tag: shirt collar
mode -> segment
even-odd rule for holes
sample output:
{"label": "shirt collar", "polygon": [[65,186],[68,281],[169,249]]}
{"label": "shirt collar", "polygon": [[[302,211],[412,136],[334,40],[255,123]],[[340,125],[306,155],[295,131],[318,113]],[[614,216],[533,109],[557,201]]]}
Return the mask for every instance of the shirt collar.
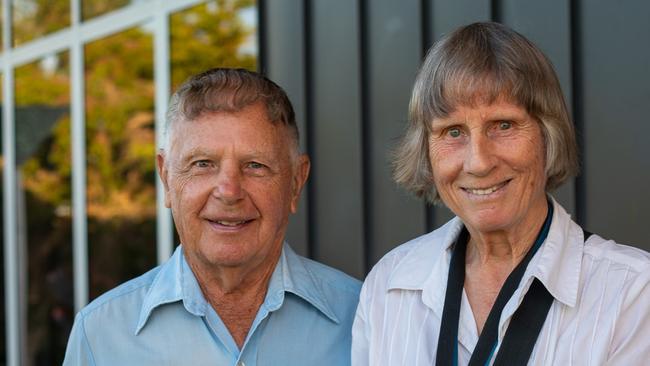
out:
{"label": "shirt collar", "polygon": [[463,227],[463,222],[456,216],[451,220],[436,230],[413,240],[405,245],[413,247],[400,262],[396,267],[388,281],[388,290],[395,289],[421,290],[424,304],[441,315],[444,304],[444,296],[440,296],[439,290],[445,290],[448,274],[449,264],[451,257],[451,250],[456,239]]}
{"label": "shirt collar", "polygon": [[184,257],[182,245],[179,245],[174,252],[170,259],[161,266],[159,271],[155,277],[147,293],[144,298],[135,332],[136,336],[146,324],[151,314],[158,306],[179,301],[182,301],[184,306],[187,311],[196,316],[204,316],[208,303],[204,297],[194,275]]}
{"label": "shirt collar", "polygon": [[293,251],[289,245],[285,243],[277,266],[270,280],[265,302],[265,306],[271,311],[279,309],[283,302],[285,293],[289,292],[303,299],[317,309],[332,321],[338,324],[340,321],[334,312],[325,294],[319,281],[315,278],[313,273],[304,265],[303,260]]}
{"label": "shirt collar", "polygon": [[[572,221],[569,214],[551,197],[554,209],[551,225],[547,238],[530,263],[522,281],[527,289],[534,277],[538,278],[558,301],[572,307],[576,305],[583,252],[584,240],[580,227]],[[444,296],[440,296],[440,291],[446,288],[451,251],[456,239],[463,227],[462,221],[457,216],[438,229],[404,244],[414,246],[396,267],[388,282],[388,290],[395,289],[421,290],[423,303],[441,315],[444,304]],[[513,296],[519,296],[521,300],[527,291],[519,291]]]}
{"label": "shirt collar", "polygon": [[[575,306],[578,294],[582,260],[584,248],[584,240],[582,231],[578,225],[572,221],[570,215],[551,197],[554,208],[553,217],[548,235],[544,243],[529,265],[522,282],[529,286],[533,277],[538,278],[544,285],[555,299],[571,307]],[[522,298],[526,291],[522,291],[519,296]]]}
{"label": "shirt collar", "polygon": [[[184,257],[182,248],[180,244],[170,259],[162,265],[143,301],[135,332],[136,336],[146,324],[152,312],[160,305],[180,301],[188,312],[196,316],[205,316],[209,304],[204,297],[195,277]],[[285,292],[290,292],[305,300],[334,322],[339,324],[339,320],[332,309],[318,282],[313,275],[305,266],[299,256],[285,243],[279,260],[270,280],[265,300],[262,306],[271,311],[279,309],[284,301]]]}

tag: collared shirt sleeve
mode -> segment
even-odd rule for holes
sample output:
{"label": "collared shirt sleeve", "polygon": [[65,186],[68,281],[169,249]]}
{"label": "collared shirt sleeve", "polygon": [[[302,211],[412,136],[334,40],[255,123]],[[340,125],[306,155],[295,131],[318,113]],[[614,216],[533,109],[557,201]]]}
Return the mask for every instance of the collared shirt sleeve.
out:
{"label": "collared shirt sleeve", "polygon": [[612,339],[609,357],[607,361],[607,365],[640,365],[650,360],[650,312],[647,310],[650,305],[650,265],[646,270],[640,273],[631,283],[626,292],[619,314]]}
{"label": "collared shirt sleeve", "polygon": [[75,318],[74,324],[69,338],[63,365],[66,366],[94,366],[95,363],[91,349],[86,336],[83,318],[80,312]]}

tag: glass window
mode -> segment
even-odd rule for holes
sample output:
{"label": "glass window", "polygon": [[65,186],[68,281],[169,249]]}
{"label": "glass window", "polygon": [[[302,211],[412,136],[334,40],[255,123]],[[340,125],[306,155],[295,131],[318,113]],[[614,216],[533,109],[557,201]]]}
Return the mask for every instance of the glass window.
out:
{"label": "glass window", "polygon": [[70,25],[70,0],[13,0],[12,6],[13,16],[13,41],[14,45],[19,45],[31,40],[67,27]]}
{"label": "glass window", "polygon": [[0,51],[2,51],[4,46],[3,37],[4,28],[3,30],[4,13],[4,7],[0,6]]}
{"label": "glass window", "polygon": [[68,52],[50,55],[36,62],[15,69],[15,119],[17,194],[16,198],[17,240],[20,254],[19,263],[26,263],[28,272],[26,293],[27,319],[27,355],[29,364],[62,364],[66,342],[74,318],[73,305],[71,205],[71,176],[69,84],[69,57]]}
{"label": "glass window", "polygon": [[90,282],[90,295],[91,299],[125,281],[145,272],[156,265],[156,252],[155,225],[156,221],[155,188],[154,86],[153,81],[153,38],[149,25],[131,29],[86,45],[85,50],[87,179],[87,202]]}
{"label": "glass window", "polygon": [[82,18],[85,20],[117,9],[126,5],[132,1],[126,0],[113,0],[109,1],[105,0],[82,0],[81,4],[82,8]]}
{"label": "glass window", "polygon": [[256,2],[252,0],[223,0],[204,3],[173,14],[170,21],[171,45],[171,62],[172,88],[174,89],[190,76],[210,68],[219,67],[238,67],[255,70],[257,66],[257,13]]}

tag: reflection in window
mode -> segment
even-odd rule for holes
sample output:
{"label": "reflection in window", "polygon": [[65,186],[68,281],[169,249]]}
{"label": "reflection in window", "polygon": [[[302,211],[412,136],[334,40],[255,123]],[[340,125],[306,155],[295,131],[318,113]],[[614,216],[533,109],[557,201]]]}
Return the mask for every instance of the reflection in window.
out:
{"label": "reflection in window", "polygon": [[70,0],[15,0],[12,2],[13,20],[13,37],[14,45],[19,45],[31,40],[64,28],[70,26]]}
{"label": "reflection in window", "polygon": [[71,174],[68,52],[48,56],[39,61],[19,67],[15,71],[16,128],[15,132],[16,144],[17,184],[16,209],[18,229],[17,236],[19,253],[18,263],[27,264],[27,288],[21,289],[22,301],[27,310],[27,352],[29,364],[61,364],[65,350],[66,339],[72,325],[73,315],[72,247],[71,222]]}
{"label": "reflection in window", "polygon": [[172,84],[173,89],[193,74],[215,67],[237,67],[255,70],[257,62],[257,11],[254,0],[222,0],[208,2],[171,15],[170,27],[171,37],[171,62]]}
{"label": "reflection in window", "polygon": [[[4,29],[3,30],[4,12],[4,7],[0,6],[0,47],[0,51],[2,51],[4,46],[4,42],[2,41],[1,40],[3,39],[3,35]],[[4,348],[0,348],[2,350],[4,350]],[[4,354],[4,352],[0,355],[0,356]],[[0,340],[2,339],[1,337]]]}
{"label": "reflection in window", "polygon": [[81,4],[82,8],[82,18],[85,20],[117,9],[126,5],[132,1],[126,0],[82,0]]}
{"label": "reflection in window", "polygon": [[90,279],[90,295],[91,299],[125,281],[145,272],[156,265],[155,218],[156,213],[155,196],[155,149],[154,130],[153,37],[146,26],[129,30],[89,44],[85,48],[87,181],[87,202]]}

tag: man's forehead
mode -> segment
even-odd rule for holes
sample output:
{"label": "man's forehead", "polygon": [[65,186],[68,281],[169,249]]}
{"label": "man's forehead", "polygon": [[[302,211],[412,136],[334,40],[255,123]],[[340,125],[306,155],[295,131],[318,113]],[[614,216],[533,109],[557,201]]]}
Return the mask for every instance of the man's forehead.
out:
{"label": "man's forehead", "polygon": [[206,157],[217,158],[227,154],[233,155],[240,159],[254,158],[258,159],[263,157],[267,158],[280,159],[285,155],[289,156],[291,151],[290,149],[292,145],[288,136],[279,136],[274,138],[269,134],[257,133],[245,134],[227,133],[216,135],[212,135],[200,129],[190,131],[183,131],[172,136],[167,154],[176,159],[187,160],[200,156]]}

